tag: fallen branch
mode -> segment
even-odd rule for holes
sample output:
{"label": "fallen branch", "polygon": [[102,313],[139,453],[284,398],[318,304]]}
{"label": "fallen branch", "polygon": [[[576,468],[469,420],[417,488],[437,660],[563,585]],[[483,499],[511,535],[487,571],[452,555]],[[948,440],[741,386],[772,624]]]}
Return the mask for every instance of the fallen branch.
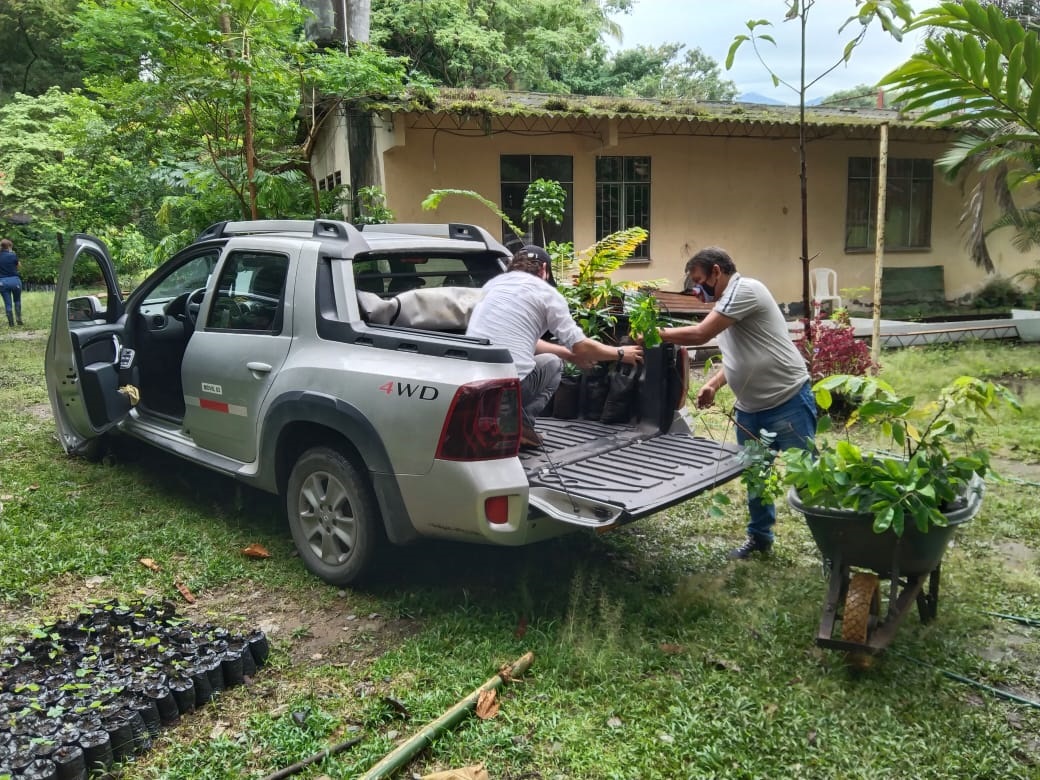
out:
{"label": "fallen branch", "polygon": [[444,731],[456,725],[475,704],[483,691],[498,689],[505,680],[512,680],[523,674],[530,667],[534,657],[532,652],[528,652],[498,674],[491,678],[435,720],[427,724],[418,732],[388,754],[358,780],[380,780],[388,777],[403,766]]}

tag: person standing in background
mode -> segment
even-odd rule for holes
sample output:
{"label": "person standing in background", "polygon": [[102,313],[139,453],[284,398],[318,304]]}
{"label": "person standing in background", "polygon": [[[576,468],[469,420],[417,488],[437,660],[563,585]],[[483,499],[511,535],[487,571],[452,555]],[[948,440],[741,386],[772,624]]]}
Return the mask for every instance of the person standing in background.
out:
{"label": "person standing in background", "polygon": [[23,325],[21,306],[21,292],[22,288],[19,270],[20,263],[17,255],[13,250],[13,244],[11,240],[3,237],[0,241],[0,295],[3,299],[8,325],[13,328],[17,319],[17,325]]}

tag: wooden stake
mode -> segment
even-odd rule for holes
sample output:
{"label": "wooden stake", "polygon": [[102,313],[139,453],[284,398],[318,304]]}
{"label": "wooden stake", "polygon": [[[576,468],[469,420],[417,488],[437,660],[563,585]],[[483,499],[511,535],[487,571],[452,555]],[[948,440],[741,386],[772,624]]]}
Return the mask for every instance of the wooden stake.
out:
{"label": "wooden stake", "polygon": [[[873,320],[872,327],[871,360],[875,367],[879,365],[880,347],[880,324],[883,262],[885,239],[885,218],[887,186],[888,130],[888,122],[882,122],[880,126],[880,139],[878,165],[878,186],[873,293]],[[877,374],[876,368],[871,372]]]}
{"label": "wooden stake", "polygon": [[[436,719],[425,725],[421,730],[410,737],[382,759],[358,780],[380,780],[388,777],[403,766],[444,731],[456,725],[473,706],[483,691],[499,688],[504,681],[502,675],[495,675]],[[511,679],[521,676],[530,667],[534,657],[532,652],[528,652],[513,663],[506,676]]]}

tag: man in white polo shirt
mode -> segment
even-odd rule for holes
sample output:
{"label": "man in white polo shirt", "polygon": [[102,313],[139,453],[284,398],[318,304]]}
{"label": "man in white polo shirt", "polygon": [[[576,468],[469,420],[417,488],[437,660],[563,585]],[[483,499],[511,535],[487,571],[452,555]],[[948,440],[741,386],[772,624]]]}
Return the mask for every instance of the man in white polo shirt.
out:
{"label": "man in white polo shirt", "polygon": [[[722,353],[722,368],[710,377],[697,394],[697,406],[703,408],[711,405],[719,388],[728,383],[736,398],[735,409],[738,443],[743,443],[763,430],[777,434],[772,447],[779,450],[795,447],[811,448],[816,429],[816,407],[806,363],[791,339],[783,315],[768,289],[759,281],[741,276],[729,254],[717,247],[709,247],[697,253],[687,264],[689,278],[716,299],[715,308],[697,325],[660,329],[661,340],[681,345],[699,345],[716,338]],[[730,557],[743,559],[755,552],[768,553],[774,542],[775,506],[748,498],[749,518],[746,542],[731,552]]]}
{"label": "man in white polo shirt", "polygon": [[[538,447],[543,442],[534,427],[534,420],[545,408],[561,381],[563,359],[585,367],[597,362],[619,360],[630,365],[642,361],[642,347],[637,345],[618,347],[608,346],[586,336],[573,320],[565,298],[548,282],[551,259],[542,247],[527,245],[517,252],[511,260],[506,273],[493,278],[483,287],[484,295],[473,311],[467,327],[467,335],[486,338],[494,344],[506,347],[512,355],[521,384],[523,417],[521,447]],[[542,336],[549,332],[555,337],[556,343],[544,340]]]}

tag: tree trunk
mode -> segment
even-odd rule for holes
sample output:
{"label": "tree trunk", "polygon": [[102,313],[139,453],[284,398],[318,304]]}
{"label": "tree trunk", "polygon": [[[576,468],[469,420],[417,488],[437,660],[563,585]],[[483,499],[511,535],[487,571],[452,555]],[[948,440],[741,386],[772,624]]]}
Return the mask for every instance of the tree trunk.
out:
{"label": "tree trunk", "polygon": [[803,324],[805,339],[810,338],[811,307],[810,278],[810,262],[808,247],[808,212],[806,146],[805,135],[805,97],[806,93],[805,74],[807,8],[803,8],[800,18],[801,28],[801,60],[799,134],[800,182],[801,216],[801,247]]}
{"label": "tree trunk", "polygon": [[368,43],[370,35],[371,0],[345,0],[347,7],[347,30],[349,42],[353,43],[357,42]]}
{"label": "tree trunk", "polygon": [[[244,127],[243,152],[245,158],[250,214],[252,220],[259,219],[255,173],[254,124],[253,120],[251,87],[252,85],[251,72],[247,66],[245,76]],[[244,54],[247,64],[250,57],[249,41],[247,37],[244,42]]]}

